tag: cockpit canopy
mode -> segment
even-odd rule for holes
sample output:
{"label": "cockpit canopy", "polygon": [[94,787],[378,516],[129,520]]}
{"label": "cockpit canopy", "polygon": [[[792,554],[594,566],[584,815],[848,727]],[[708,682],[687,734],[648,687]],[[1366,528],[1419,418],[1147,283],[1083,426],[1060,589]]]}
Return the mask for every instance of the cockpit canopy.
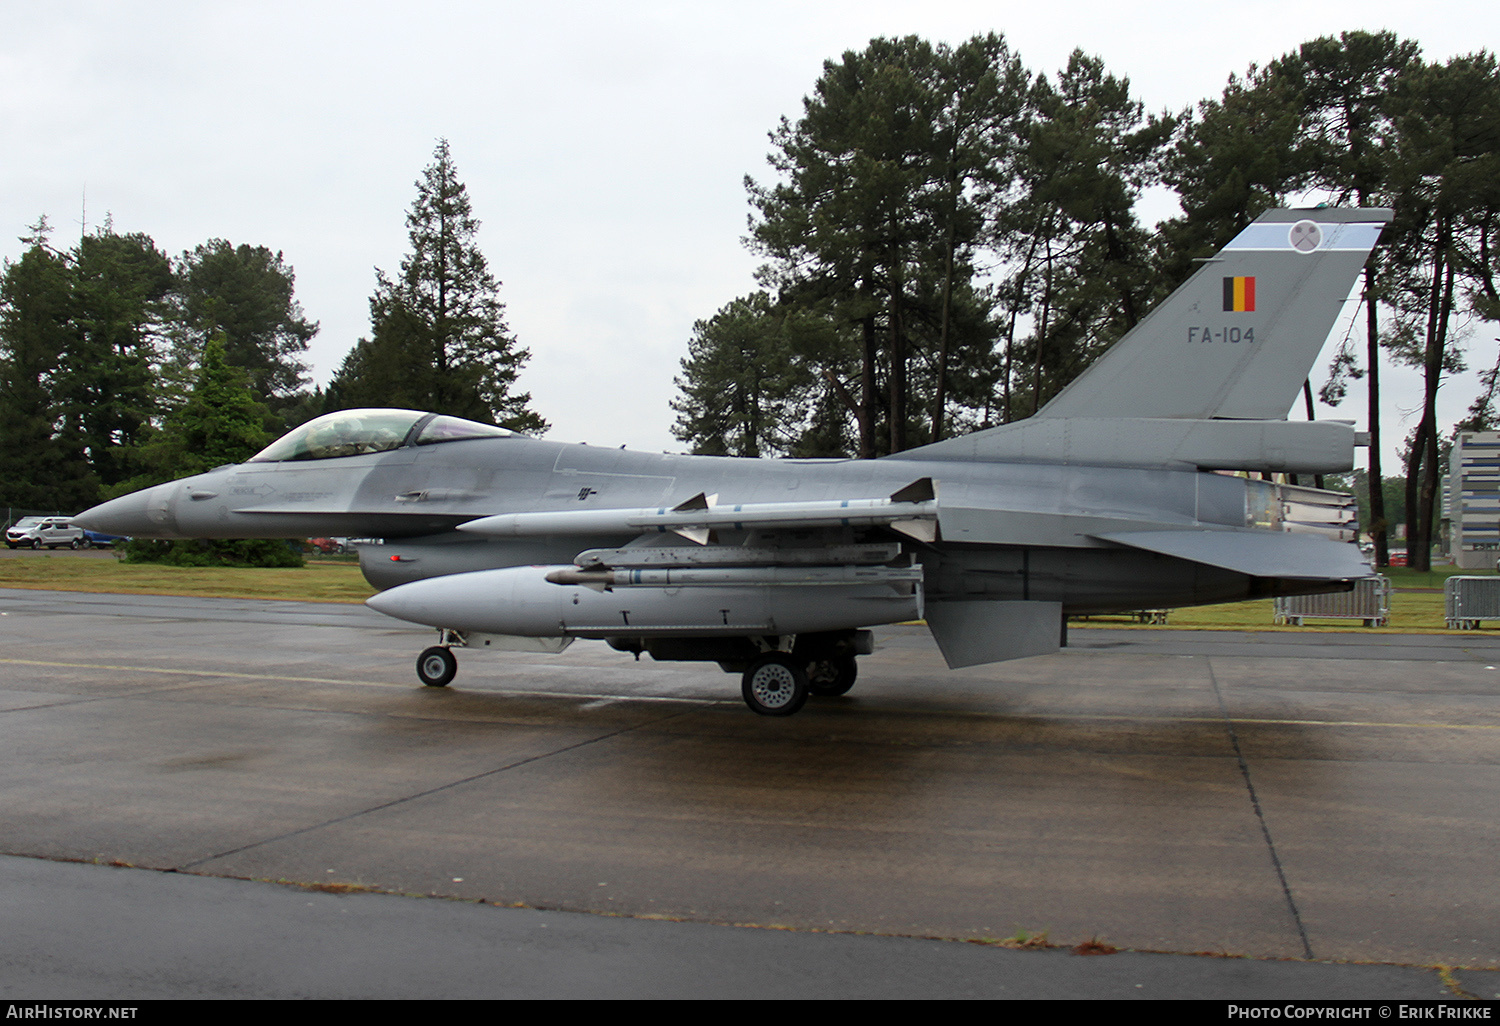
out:
{"label": "cockpit canopy", "polygon": [[375,453],[400,448],[479,438],[511,437],[514,433],[502,428],[453,417],[400,409],[356,409],[332,413],[314,419],[291,431],[251,458],[248,462],[273,462],[315,460]]}

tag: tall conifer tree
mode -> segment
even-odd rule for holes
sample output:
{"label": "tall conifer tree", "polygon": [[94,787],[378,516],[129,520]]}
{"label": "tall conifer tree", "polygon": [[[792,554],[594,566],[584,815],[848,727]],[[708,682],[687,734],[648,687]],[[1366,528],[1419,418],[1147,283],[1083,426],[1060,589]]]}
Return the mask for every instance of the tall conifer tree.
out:
{"label": "tall conifer tree", "polygon": [[140,442],[160,408],[161,394],[157,373],[162,353],[168,297],[174,284],[169,261],[149,236],[139,233],[117,234],[109,224],[82,239],[71,258],[72,294],[70,304],[72,335],[53,388],[60,413],[60,433],[66,444],[82,446],[90,467],[104,487],[115,485],[130,476],[121,452]]}
{"label": "tall conifer tree", "polygon": [[280,411],[293,406],[303,397],[308,373],[302,357],[319,326],[308,319],[294,295],[295,273],[282,254],[263,246],[234,245],[224,239],[213,239],[183,253],[173,264],[177,280],[173,310],[182,337],[178,361],[195,366],[209,338],[223,336],[223,358],[228,364],[245,369],[254,398]]}
{"label": "tall conifer tree", "polygon": [[377,288],[371,300],[372,337],[360,341],[346,359],[330,387],[330,409],[360,406],[407,406],[496,423],[515,430],[541,432],[547,423],[529,408],[530,394],[513,391],[517,377],[529,354],[510,334],[498,294],[499,287],[475,241],[480,223],[474,216],[466,188],[458,179],[447,141],[440,140],[431,163],[417,182],[418,195],[406,219],[411,249],[394,279],[377,270]]}
{"label": "tall conifer tree", "polygon": [[71,510],[94,501],[98,486],[75,439],[71,446],[56,435],[59,405],[54,394],[59,368],[73,341],[71,275],[64,257],[49,246],[50,227],[42,216],[22,241],[30,247],[16,262],[6,262],[0,277],[0,440],[0,500],[9,505],[40,510]]}

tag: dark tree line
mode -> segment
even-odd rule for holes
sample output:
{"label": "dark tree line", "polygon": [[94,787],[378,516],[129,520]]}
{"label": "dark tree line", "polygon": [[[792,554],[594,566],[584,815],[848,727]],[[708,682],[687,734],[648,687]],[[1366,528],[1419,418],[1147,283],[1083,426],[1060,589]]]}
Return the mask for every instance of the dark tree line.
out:
{"label": "dark tree line", "polygon": [[[1138,224],[1133,208],[1142,190],[1160,179],[1160,165],[1179,118],[1150,114],[1098,60],[1077,52],[1055,77],[1029,73],[1000,36],[988,35],[952,47],[919,39],[875,40],[866,50],[827,64],[798,121],[785,120],[772,134],[774,182],[747,181],[752,207],[749,244],[767,260],[759,275],[776,317],[820,318],[824,329],[787,334],[786,363],[802,365],[797,399],[777,418],[717,435],[697,431],[715,412],[692,398],[733,393],[703,380],[697,365],[685,364],[676,435],[702,451],[720,451],[718,437],[749,439],[733,450],[874,456],[1031,414],[1146,311],[1153,297],[1152,236]],[[702,365],[719,327],[717,318],[699,324],[694,358]]]}
{"label": "dark tree line", "polygon": [[[1215,251],[1264,211],[1312,194],[1333,204],[1395,207],[1397,215],[1365,271],[1362,348],[1352,337],[1336,351],[1322,398],[1337,405],[1357,378],[1366,383],[1372,480],[1381,481],[1378,371],[1387,360],[1419,367],[1424,375],[1424,409],[1407,447],[1405,513],[1414,564],[1424,565],[1430,546],[1443,443],[1434,403],[1443,378],[1464,367],[1464,342],[1479,323],[1500,319],[1494,271],[1500,240],[1500,78],[1493,55],[1483,52],[1428,64],[1415,44],[1385,32],[1322,37],[1242,76],[1231,75],[1222,95],[1181,112],[1149,113],[1099,60],[1077,52],[1055,75],[1031,73],[998,35],[976,37],[954,48],[917,39],[880,39],[825,66],[797,121],[784,120],[771,135],[772,182],[747,181],[752,211],[748,243],[764,257],[760,292],[698,324],[681,378],[675,434],[700,452],[872,456],[1031,415]],[[1183,214],[1148,230],[1135,215],[1142,191],[1156,184],[1175,190]],[[1461,429],[1495,427],[1498,360]],[[1381,487],[1367,497],[1382,565],[1389,522]],[[735,356],[749,338],[758,339],[755,361]],[[750,403],[738,398],[757,388],[775,400]]]}
{"label": "dark tree line", "polygon": [[171,259],[146,234],[118,234],[109,222],[65,251],[55,246],[45,217],[21,240],[29,247],[0,273],[0,435],[0,476],[7,503],[34,508],[77,509],[124,490],[175,476],[181,468],[164,462],[163,432],[200,394],[207,350],[216,345],[220,361],[234,369],[238,402],[251,403],[257,415],[244,431],[241,459],[298,415],[306,397],[306,370],[300,358],[318,326],[307,319],[293,297],[294,274],[281,255],[267,249],[213,240]]}
{"label": "dark tree line", "polygon": [[513,385],[528,355],[507,331],[496,283],[474,241],[478,226],[444,140],[423,174],[407,223],[412,250],[395,278],[379,272],[371,303],[372,333],[354,346],[326,391],[311,388],[303,354],[318,329],[295,300],[293,270],[280,252],[214,239],[170,259],[146,234],[118,234],[109,222],[68,249],[58,248],[44,216],[23,239],[26,250],[0,273],[0,477],[0,498],[15,508],[78,510],[113,495],[247,458],[287,429],[321,413],[358,406],[401,406],[443,412],[533,432],[547,427]]}

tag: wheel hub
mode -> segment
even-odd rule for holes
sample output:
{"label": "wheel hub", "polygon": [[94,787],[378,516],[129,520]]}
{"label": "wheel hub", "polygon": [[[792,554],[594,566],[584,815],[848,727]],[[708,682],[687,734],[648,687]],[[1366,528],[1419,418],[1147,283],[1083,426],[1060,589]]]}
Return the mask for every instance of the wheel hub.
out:
{"label": "wheel hub", "polygon": [[777,664],[763,666],[754,676],[751,687],[756,699],[768,708],[779,708],[791,701],[795,693],[795,681],[792,671],[787,667]]}

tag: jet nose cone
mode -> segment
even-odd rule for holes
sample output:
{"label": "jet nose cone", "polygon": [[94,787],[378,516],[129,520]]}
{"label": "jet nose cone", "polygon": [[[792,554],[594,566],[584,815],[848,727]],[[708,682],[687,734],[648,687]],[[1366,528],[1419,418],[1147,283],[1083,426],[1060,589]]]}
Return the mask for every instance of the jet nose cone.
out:
{"label": "jet nose cone", "polygon": [[376,611],[394,618],[432,625],[431,612],[427,607],[429,603],[423,600],[431,597],[432,588],[420,586],[429,582],[411,582],[380,592],[366,599],[365,604]]}
{"label": "jet nose cone", "polygon": [[74,522],[85,529],[107,534],[140,537],[170,537],[174,535],[176,526],[171,503],[171,492],[175,486],[169,484],[147,489],[111,500],[91,508],[73,518]]}
{"label": "jet nose cone", "polygon": [[399,598],[393,600],[390,596],[390,591],[384,591],[371,596],[364,601],[367,606],[383,614],[399,618],[398,610],[403,609],[404,605]]}

